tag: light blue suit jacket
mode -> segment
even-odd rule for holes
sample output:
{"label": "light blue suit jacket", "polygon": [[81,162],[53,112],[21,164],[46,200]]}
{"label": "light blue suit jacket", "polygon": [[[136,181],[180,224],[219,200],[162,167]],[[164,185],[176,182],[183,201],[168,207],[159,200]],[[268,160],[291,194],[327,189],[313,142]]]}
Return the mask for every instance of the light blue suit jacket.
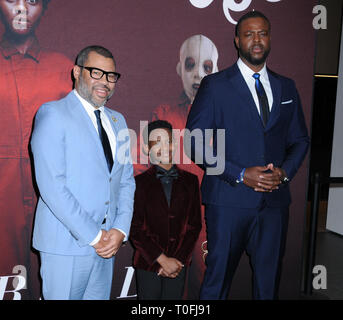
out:
{"label": "light blue suit jacket", "polygon": [[94,240],[101,228],[102,221],[107,213],[106,230],[117,228],[129,235],[133,206],[135,186],[129,148],[129,135],[124,117],[119,113],[107,108],[105,110],[116,136],[116,149],[114,163],[111,173],[109,172],[100,139],[92,122],[80,101],[72,91],[64,99],[47,103],[41,106],[36,115],[31,144],[34,159],[35,175],[40,194],[35,219],[33,237],[33,245],[37,250],[50,253],[66,255],[88,255],[95,251],[89,244]]}

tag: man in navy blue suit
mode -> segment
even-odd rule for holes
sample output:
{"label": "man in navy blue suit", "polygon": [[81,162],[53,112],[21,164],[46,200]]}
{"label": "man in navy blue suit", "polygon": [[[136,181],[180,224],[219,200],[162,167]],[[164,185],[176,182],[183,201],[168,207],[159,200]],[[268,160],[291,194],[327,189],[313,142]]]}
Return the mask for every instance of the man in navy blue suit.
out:
{"label": "man in navy blue suit", "polygon": [[[188,152],[194,162],[201,153],[203,161],[200,165],[206,171],[202,185],[202,198],[206,208],[206,215],[208,245],[207,266],[200,295],[200,299],[226,299],[236,269],[242,254],[246,250],[250,258],[254,277],[254,299],[277,299],[282,259],[284,254],[291,198],[288,183],[296,174],[308,150],[309,139],[299,96],[293,81],[273,72],[266,67],[266,60],[270,51],[271,27],[269,20],[261,12],[253,11],[242,16],[236,27],[235,42],[239,55],[237,63],[225,70],[208,76],[203,79],[189,114],[186,127],[191,131],[198,128],[205,134],[205,129],[214,129],[213,138],[209,144],[191,142]],[[220,141],[218,129],[225,129],[225,151],[216,145]],[[217,159],[216,164],[206,158],[209,148],[216,154]],[[223,171],[216,174],[210,172],[219,162],[223,163]]]}

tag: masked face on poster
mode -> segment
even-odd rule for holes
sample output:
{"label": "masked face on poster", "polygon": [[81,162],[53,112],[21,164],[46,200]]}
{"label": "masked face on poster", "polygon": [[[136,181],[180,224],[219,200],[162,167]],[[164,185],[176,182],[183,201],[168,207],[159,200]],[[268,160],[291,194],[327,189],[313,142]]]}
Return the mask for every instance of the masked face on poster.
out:
{"label": "masked face on poster", "polygon": [[13,36],[28,35],[34,32],[35,28],[38,26],[40,19],[44,12],[47,1],[39,0],[0,0],[0,17],[5,27],[7,33]]}
{"label": "masked face on poster", "polygon": [[191,102],[193,101],[202,79],[207,75],[214,73],[218,71],[217,60],[218,62],[218,52],[214,43],[208,38],[203,35],[194,35],[186,40],[182,45],[180,51],[180,60],[177,66],[177,72],[182,79],[184,90]]}

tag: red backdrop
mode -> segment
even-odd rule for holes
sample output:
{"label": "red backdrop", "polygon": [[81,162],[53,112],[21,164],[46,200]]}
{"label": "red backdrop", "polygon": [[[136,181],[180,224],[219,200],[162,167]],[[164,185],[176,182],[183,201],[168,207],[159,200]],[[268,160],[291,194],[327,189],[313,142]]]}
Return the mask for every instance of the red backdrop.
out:
{"label": "red backdrop", "polygon": [[[193,35],[201,34],[211,39],[215,44],[219,52],[218,67],[220,71],[236,61],[237,55],[233,42],[234,26],[226,17],[223,10],[223,4],[236,4],[238,11],[230,11],[232,18],[237,21],[240,16],[250,10],[255,9],[263,12],[270,18],[272,26],[272,49],[268,62],[269,68],[295,80],[302,100],[308,127],[310,127],[310,118],[314,56],[314,30],[312,26],[313,15],[312,10],[317,1],[313,0],[302,0],[298,1],[284,0],[276,2],[264,0],[245,0],[238,2],[225,0],[203,1],[211,4],[201,9],[193,5],[190,0],[153,0],[145,1],[123,0],[58,0],[52,0],[36,32],[41,47],[60,52],[73,61],[81,48],[93,44],[98,44],[112,50],[117,62],[117,71],[123,75],[116,87],[115,95],[109,102],[108,106],[124,114],[130,128],[139,131],[139,120],[150,120],[154,109],[163,103],[170,103],[178,98],[183,89],[181,79],[176,72],[180,47],[184,40]],[[290,217],[287,247],[280,290],[280,298],[297,298],[300,286],[307,178],[307,161],[291,184],[293,200]],[[135,287],[133,270],[131,266],[132,248],[128,245],[119,252],[116,262],[112,294],[112,298],[135,299]],[[247,258],[243,257],[234,280],[230,296],[232,298],[247,299],[251,298],[251,273]],[[29,288],[20,290],[18,298],[39,299],[39,291],[33,287],[39,288],[40,281],[36,266],[38,259],[34,259],[26,265]],[[19,274],[12,271],[15,266],[12,262],[4,270],[0,270],[0,298],[13,299],[13,294],[5,291],[13,290],[11,275]],[[32,251],[31,244],[18,239],[18,243],[8,243],[7,251],[16,250],[16,246]],[[188,290],[189,294],[188,298],[195,298],[202,278],[198,278],[196,283],[193,279]],[[5,215],[0,214],[0,224],[6,224]],[[201,258],[203,253],[198,247],[194,254]],[[0,260],[6,259],[6,252],[2,252]],[[12,212],[19,217],[23,212]],[[0,233],[0,241],[6,241]]]}

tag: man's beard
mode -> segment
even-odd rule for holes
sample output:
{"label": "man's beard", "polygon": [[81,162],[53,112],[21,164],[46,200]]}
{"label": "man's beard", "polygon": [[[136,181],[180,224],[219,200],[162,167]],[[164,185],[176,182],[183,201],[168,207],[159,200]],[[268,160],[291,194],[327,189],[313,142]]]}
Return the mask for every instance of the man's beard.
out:
{"label": "man's beard", "polygon": [[[111,98],[114,92],[115,91],[110,92],[109,96],[105,99],[104,99],[102,103],[97,102],[99,101],[94,100],[92,96],[92,92],[88,87],[82,77],[81,75],[79,79],[79,84],[78,88],[80,96],[82,97],[93,106],[97,108],[104,106],[107,101]],[[104,88],[105,88],[109,90],[108,88],[104,86]]]}
{"label": "man's beard", "polygon": [[266,49],[263,54],[261,58],[255,58],[251,55],[250,51],[243,51],[240,47],[239,49],[239,54],[252,65],[254,66],[258,66],[264,64],[270,52],[270,48]]}

